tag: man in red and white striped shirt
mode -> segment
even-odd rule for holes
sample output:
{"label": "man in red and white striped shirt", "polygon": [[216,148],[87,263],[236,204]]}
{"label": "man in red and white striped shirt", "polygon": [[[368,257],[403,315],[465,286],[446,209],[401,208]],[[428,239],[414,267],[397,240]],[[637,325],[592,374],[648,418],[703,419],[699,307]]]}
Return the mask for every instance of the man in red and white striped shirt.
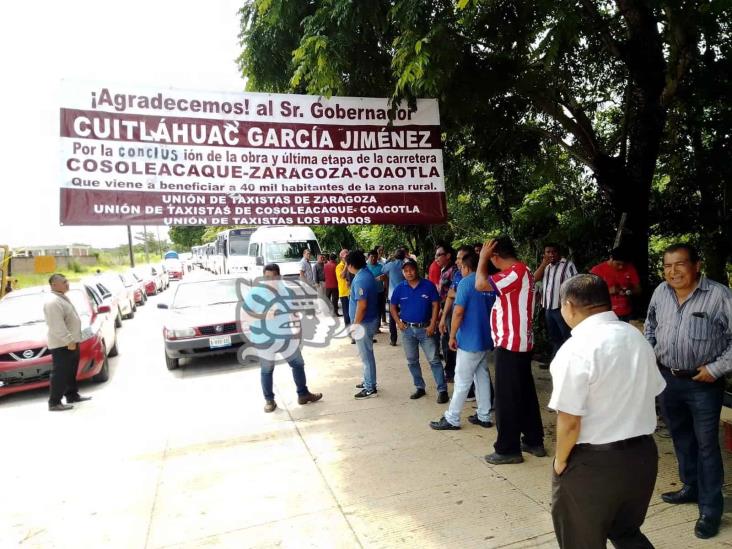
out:
{"label": "man in red and white striped shirt", "polygon": [[[533,343],[532,323],[534,307],[534,278],[527,265],[517,259],[515,249],[509,237],[503,237],[485,243],[481,251],[475,286],[478,291],[496,291],[497,298],[491,314],[491,330],[495,346],[496,366],[496,412],[498,435],[494,448],[495,452],[485,457],[487,462],[496,465],[523,462],[522,451],[541,457],[546,456],[543,440],[543,427],[531,367]],[[491,276],[487,273],[489,261],[501,272]]]}

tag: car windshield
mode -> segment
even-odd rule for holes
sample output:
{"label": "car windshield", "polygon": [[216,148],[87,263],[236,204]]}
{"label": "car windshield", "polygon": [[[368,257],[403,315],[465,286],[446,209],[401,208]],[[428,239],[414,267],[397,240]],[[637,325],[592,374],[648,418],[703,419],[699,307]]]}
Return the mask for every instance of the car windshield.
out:
{"label": "car windshield", "polygon": [[[44,303],[48,296],[48,292],[41,292],[31,294],[9,295],[0,301],[0,328],[5,327],[13,327],[43,322],[45,322],[43,310]],[[89,310],[88,305],[81,291],[77,290],[70,290],[66,295],[72,303],[81,316],[89,314]]]}
{"label": "car windshield", "polygon": [[305,241],[273,242],[265,244],[265,261],[268,263],[273,263],[299,261],[303,258],[303,253],[306,248],[310,249],[312,258],[315,258],[320,251],[318,244],[316,240],[309,240]]}
{"label": "car windshield", "polygon": [[230,255],[247,255],[250,241],[250,235],[242,235],[230,234],[229,239],[229,251]]}
{"label": "car windshield", "polygon": [[180,260],[176,259],[167,259],[165,262],[165,267],[166,267],[168,271],[173,271],[177,272],[182,270],[182,264]]}
{"label": "car windshield", "polygon": [[179,284],[171,306],[172,309],[178,309],[194,307],[203,307],[208,305],[224,303],[236,303],[238,300],[236,289],[236,279],[226,279],[194,282]]}

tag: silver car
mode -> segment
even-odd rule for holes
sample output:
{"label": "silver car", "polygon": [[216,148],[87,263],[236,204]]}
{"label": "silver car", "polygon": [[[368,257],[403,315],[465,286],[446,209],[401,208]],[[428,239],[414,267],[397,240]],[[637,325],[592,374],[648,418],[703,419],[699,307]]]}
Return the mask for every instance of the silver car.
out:
{"label": "silver car", "polygon": [[171,370],[179,368],[181,358],[193,358],[225,353],[235,353],[247,341],[237,322],[237,278],[210,278],[201,280],[182,281],[176,286],[174,295],[170,303],[159,303],[158,308],[169,310],[163,324],[166,366]]}

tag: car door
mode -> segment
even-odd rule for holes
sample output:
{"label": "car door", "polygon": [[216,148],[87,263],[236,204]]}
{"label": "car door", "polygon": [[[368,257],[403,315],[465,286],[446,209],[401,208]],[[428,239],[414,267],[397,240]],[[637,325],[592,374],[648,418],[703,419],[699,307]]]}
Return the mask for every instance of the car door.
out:
{"label": "car door", "polygon": [[109,303],[105,303],[103,298],[95,288],[88,286],[86,288],[92,312],[92,319],[91,324],[92,330],[103,338],[105,343],[107,353],[114,346],[116,339],[116,335],[115,320],[117,313],[116,309],[111,309],[111,312],[99,313],[99,307],[104,304],[109,306]]}

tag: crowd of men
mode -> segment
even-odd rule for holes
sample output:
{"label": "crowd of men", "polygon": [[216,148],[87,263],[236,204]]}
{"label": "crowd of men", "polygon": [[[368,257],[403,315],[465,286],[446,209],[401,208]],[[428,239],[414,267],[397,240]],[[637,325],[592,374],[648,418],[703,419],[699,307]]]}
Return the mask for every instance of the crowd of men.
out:
{"label": "crowd of men", "polygon": [[[355,399],[376,398],[378,366],[373,351],[374,335],[388,323],[391,346],[401,344],[414,386],[413,401],[425,397],[428,388],[419,364],[420,348],[430,367],[439,404],[448,404],[442,416],[428,424],[434,430],[459,430],[465,401],[476,398],[477,411],[467,420],[478,427],[498,429],[494,449],[484,460],[495,466],[523,463],[523,454],[545,457],[544,430],[532,370],[535,299],[540,301],[552,350],[551,372],[553,388],[548,407],[558,412],[553,469],[552,515],[557,538],[562,548],[604,548],[608,539],[617,547],[653,547],[641,531],[656,480],[659,459],[654,439],[657,399],[673,440],[682,488],[661,495],[666,504],[697,503],[700,514],[693,531],[702,540],[717,535],[723,511],[723,468],[718,434],[726,373],[732,372],[732,290],[702,275],[700,258],[694,246],[678,244],[666,248],[663,257],[664,280],[652,293],[643,333],[626,321],[633,315],[632,302],[641,292],[639,276],[622,249],[613,249],[608,259],[581,275],[556,244],[546,244],[542,261],[533,272],[519,257],[511,240],[503,237],[476,246],[438,246],[424,279],[415,258],[401,247],[386,259],[382,247],[369,252],[342,250],[338,256],[319,254],[313,269],[309,250],[304,252],[299,275],[306,283],[317,287],[332,303],[332,314],[343,316],[364,369]],[[64,393],[69,401],[85,400],[65,372],[76,351],[78,320],[64,295],[69,285],[59,274],[50,279],[53,291],[44,309],[49,327],[49,344],[54,360],[49,408],[60,409]],[[301,353],[288,358],[301,405],[321,400],[322,394],[308,391]],[[262,384],[266,413],[276,409],[271,379],[276,357],[266,357],[262,362]],[[271,285],[279,282],[279,267],[270,264],[263,269]]]}
{"label": "crowd of men", "polygon": [[[415,388],[410,399],[425,397],[428,389],[419,364],[419,348],[430,367],[439,403],[449,404],[442,417],[428,424],[434,430],[460,430],[461,413],[467,399],[477,398],[477,412],[467,418],[474,425],[498,430],[493,452],[484,458],[493,466],[524,462],[523,453],[546,457],[543,426],[532,370],[535,298],[540,302],[551,347],[553,389],[549,406],[558,413],[554,466],[552,515],[561,547],[604,547],[608,539],[617,547],[653,547],[641,530],[657,477],[658,455],[653,436],[657,423],[657,400],[673,440],[683,487],[661,496],[669,504],[698,503],[699,515],[694,531],[702,540],[717,535],[723,510],[723,470],[718,433],[726,373],[732,371],[732,293],[728,287],[704,277],[696,248],[686,244],[671,245],[663,255],[664,282],[653,291],[643,333],[627,322],[634,316],[633,302],[642,293],[638,274],[622,247],[611,250],[609,258],[580,275],[573,262],[563,257],[558,244],[546,244],[542,260],[535,270],[519,259],[511,241],[504,237],[476,246],[438,246],[424,279],[416,262],[400,247],[388,260],[380,247],[368,253],[343,250],[338,263],[334,254],[314,270],[314,284],[323,283],[337,313],[336,288],[346,323],[364,327],[363,337],[356,341],[364,375],[355,399],[377,397],[377,366],[373,351],[373,337],[382,322],[386,301],[391,346],[400,340]],[[491,379],[489,364],[494,365],[495,379]]]}

